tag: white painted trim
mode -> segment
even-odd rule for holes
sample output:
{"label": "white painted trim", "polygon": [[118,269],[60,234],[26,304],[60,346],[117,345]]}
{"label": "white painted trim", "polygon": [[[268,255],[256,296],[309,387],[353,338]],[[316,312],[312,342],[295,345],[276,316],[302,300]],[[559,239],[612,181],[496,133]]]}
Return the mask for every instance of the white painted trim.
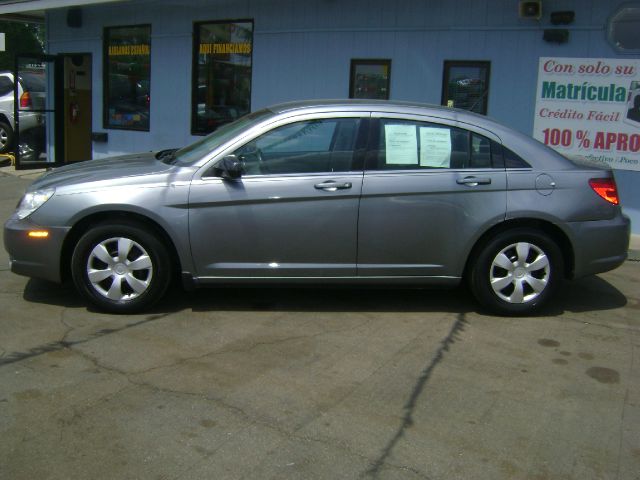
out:
{"label": "white painted trim", "polygon": [[77,6],[82,6],[113,2],[120,2],[126,0],[41,0],[13,0],[0,4],[0,14],[24,13],[34,11],[40,11],[58,8]]}

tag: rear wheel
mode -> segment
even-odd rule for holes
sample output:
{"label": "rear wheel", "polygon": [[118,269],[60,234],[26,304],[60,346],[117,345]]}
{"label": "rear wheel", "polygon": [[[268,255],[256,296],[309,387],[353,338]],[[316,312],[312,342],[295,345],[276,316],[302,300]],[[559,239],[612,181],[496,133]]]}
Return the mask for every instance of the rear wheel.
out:
{"label": "rear wheel", "polygon": [[163,243],[154,235],[137,224],[128,223],[100,224],[85,233],[80,239],[73,253],[72,260],[72,276],[77,289],[89,301],[103,310],[115,313],[133,313],[147,308],[159,300],[166,290],[170,280],[172,267],[167,249]]}
{"label": "rear wheel", "polygon": [[4,154],[9,152],[12,150],[14,141],[14,134],[13,130],[9,124],[4,121],[0,121],[0,154]]}
{"label": "rear wheel", "polygon": [[527,228],[519,228],[500,233],[481,247],[479,254],[472,266],[469,280],[472,291],[479,302],[493,312],[510,315],[522,315],[534,313],[546,304],[556,292],[563,276],[563,272],[560,249],[553,239],[543,232]]}

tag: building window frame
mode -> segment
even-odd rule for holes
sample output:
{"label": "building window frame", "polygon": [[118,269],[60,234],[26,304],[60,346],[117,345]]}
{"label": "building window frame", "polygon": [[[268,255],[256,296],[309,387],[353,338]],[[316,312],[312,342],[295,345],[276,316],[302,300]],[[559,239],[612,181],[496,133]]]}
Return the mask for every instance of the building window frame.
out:
{"label": "building window frame", "polygon": [[115,125],[110,123],[109,112],[109,97],[110,85],[109,76],[110,72],[109,49],[110,31],[120,29],[144,28],[148,28],[149,42],[149,78],[148,93],[151,89],[151,54],[152,32],[152,26],[150,23],[144,24],[106,26],[103,30],[103,128],[107,129],[150,132],[151,117],[151,107],[149,99],[149,118],[148,125],[139,127],[122,125]]}
{"label": "building window frame", "polygon": [[248,109],[247,113],[251,112],[253,80],[253,58],[254,40],[255,24],[253,19],[249,18],[243,18],[239,19],[228,19],[220,20],[198,21],[193,23],[192,66],[191,96],[190,127],[190,131],[193,136],[205,136],[212,132],[204,132],[197,129],[198,87],[199,66],[198,62],[199,58],[200,42],[201,31],[200,27],[204,25],[215,25],[241,23],[251,23],[251,51],[249,55],[250,65],[250,79],[248,97]]}
{"label": "building window frame", "polygon": [[[481,96],[485,98],[482,104],[483,108],[478,111],[471,109],[467,109],[467,110],[487,116],[489,99],[491,72],[491,62],[483,60],[445,60],[443,67],[443,75],[441,101],[441,105],[448,106],[448,101],[450,97],[449,92],[449,83],[451,76],[451,70],[456,67],[469,68],[480,68],[486,70],[486,86],[485,91]],[[460,108],[454,104],[453,107]]]}
{"label": "building window frame", "polygon": [[375,99],[390,100],[391,66],[391,59],[367,59],[360,58],[356,59],[351,59],[350,68],[349,99],[366,98],[368,97],[357,97],[355,91],[357,83],[356,80],[357,68],[360,66],[382,66],[387,68],[385,91],[386,89],[386,95],[383,97],[375,97]]}

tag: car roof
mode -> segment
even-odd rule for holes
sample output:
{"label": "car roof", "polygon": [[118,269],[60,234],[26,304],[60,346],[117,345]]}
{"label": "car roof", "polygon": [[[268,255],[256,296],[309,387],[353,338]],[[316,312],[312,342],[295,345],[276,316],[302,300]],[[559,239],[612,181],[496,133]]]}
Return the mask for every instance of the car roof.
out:
{"label": "car roof", "polygon": [[272,112],[276,114],[290,113],[296,111],[327,111],[338,110],[383,112],[414,115],[430,116],[448,120],[471,124],[493,132],[500,136],[499,132],[503,132],[510,129],[489,117],[460,109],[424,103],[403,101],[350,99],[321,99],[319,100],[306,100],[282,103],[269,107]]}
{"label": "car roof", "polygon": [[425,109],[433,113],[438,112],[440,117],[451,116],[451,112],[458,110],[436,105],[424,104],[413,102],[378,100],[350,99],[321,99],[317,100],[305,100],[281,103],[268,108],[275,113],[284,113],[296,110],[319,109],[325,110],[334,109],[388,111],[396,111],[404,113],[408,113],[412,110],[419,110],[422,114],[426,114]]}

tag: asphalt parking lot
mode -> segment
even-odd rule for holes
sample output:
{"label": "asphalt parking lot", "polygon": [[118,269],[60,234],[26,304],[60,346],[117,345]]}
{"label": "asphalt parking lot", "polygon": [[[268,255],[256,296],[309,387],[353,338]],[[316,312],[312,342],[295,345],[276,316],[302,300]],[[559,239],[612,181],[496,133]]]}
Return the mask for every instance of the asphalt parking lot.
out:
{"label": "asphalt parking lot", "polygon": [[[534,318],[499,318],[480,312],[467,290],[305,289],[215,289],[185,293],[177,290],[148,314],[115,317],[88,309],[71,288],[20,277],[9,272],[7,254],[0,250],[1,331],[0,336],[0,479],[340,479],[363,478],[400,479],[596,479],[639,480],[640,472],[640,261],[629,261],[613,272],[568,283],[550,311]],[[6,220],[32,175],[10,176],[0,173],[0,217]]]}

